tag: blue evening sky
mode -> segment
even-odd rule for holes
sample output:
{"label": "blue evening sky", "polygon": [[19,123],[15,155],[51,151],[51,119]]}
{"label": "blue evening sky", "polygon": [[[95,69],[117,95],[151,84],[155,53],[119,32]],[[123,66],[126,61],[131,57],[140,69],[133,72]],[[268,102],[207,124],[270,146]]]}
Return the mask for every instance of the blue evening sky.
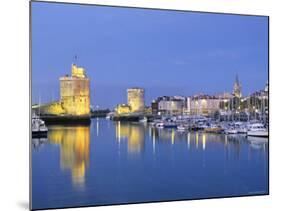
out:
{"label": "blue evening sky", "polygon": [[38,102],[39,95],[42,103],[59,99],[59,77],[70,73],[71,64],[76,54],[78,56],[77,63],[86,69],[87,74],[91,80],[91,103],[95,106],[112,108],[119,103],[126,103],[126,87],[137,86],[145,88],[147,106],[156,97],[166,95],[181,95],[186,96],[200,93],[213,94],[226,91],[232,92],[235,75],[238,74],[242,87],[243,94],[247,95],[253,91],[263,89],[268,78],[268,18],[264,17],[171,11],[79,5],[32,2],[32,103]]}

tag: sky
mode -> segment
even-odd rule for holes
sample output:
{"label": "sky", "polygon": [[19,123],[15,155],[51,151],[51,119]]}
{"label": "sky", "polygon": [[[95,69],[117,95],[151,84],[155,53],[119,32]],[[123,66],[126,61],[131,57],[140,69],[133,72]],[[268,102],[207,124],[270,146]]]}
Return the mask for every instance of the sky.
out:
{"label": "sky", "polygon": [[177,95],[188,96],[200,93],[213,94],[232,91],[236,73],[242,85],[242,94],[247,95],[257,90],[263,89],[268,79],[268,18],[261,16],[248,16],[159,10],[112,7],[86,5],[32,2],[32,27],[31,31],[32,49],[32,103],[44,103],[59,99],[59,77],[71,73],[71,64],[75,62],[79,66],[84,67],[91,82],[91,104],[100,108],[114,108],[118,103],[127,103],[126,89],[133,86],[145,88],[145,102],[148,106],[152,100],[163,95]]}

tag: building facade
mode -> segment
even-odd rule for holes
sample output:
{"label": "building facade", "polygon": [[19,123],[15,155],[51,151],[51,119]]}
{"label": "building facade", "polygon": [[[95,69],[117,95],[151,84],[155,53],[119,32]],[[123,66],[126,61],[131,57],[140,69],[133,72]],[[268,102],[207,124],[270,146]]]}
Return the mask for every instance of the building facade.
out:
{"label": "building facade", "polygon": [[211,116],[212,115],[216,112],[220,110],[220,105],[221,99],[217,98],[216,96],[204,95],[196,95],[191,98],[189,106],[190,114],[193,115]]}
{"label": "building facade", "polygon": [[118,104],[115,110],[115,111],[118,115],[123,114],[127,114],[131,112],[131,107],[129,105],[125,104]]}
{"label": "building facade", "polygon": [[161,96],[163,97],[158,97],[157,99],[153,101],[151,105],[152,111],[153,114],[157,114],[162,115],[162,114],[173,115],[179,115],[183,114],[187,104],[187,100],[185,97],[179,96]]}
{"label": "building facade", "polygon": [[131,88],[127,89],[127,98],[128,104],[130,107],[132,113],[137,112],[144,112],[145,107],[144,94],[145,94],[144,89],[136,87],[135,88]]}

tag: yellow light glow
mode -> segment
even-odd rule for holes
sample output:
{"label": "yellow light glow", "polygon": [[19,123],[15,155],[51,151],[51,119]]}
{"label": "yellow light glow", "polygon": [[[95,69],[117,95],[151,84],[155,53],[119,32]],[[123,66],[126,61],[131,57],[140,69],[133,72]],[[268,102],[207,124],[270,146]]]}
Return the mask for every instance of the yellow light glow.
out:
{"label": "yellow light glow", "polygon": [[203,150],[205,150],[206,144],[206,134],[203,134],[202,137],[202,142]]}
{"label": "yellow light glow", "polygon": [[172,129],[171,136],[171,140],[172,144],[174,144],[175,134],[174,129]]}

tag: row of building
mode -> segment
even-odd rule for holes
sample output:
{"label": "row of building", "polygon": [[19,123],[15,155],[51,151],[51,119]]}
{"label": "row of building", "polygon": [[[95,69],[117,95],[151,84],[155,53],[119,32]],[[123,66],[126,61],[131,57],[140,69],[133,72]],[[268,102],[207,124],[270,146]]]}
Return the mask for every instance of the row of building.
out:
{"label": "row of building", "polygon": [[269,97],[268,88],[268,82],[264,89],[256,92],[248,96],[242,97],[242,87],[237,76],[234,84],[232,93],[224,93],[212,95],[201,94],[187,97],[183,96],[161,96],[152,101],[150,107],[145,107],[144,93],[146,92],[141,88],[131,88],[127,90],[127,94],[128,104],[118,104],[115,110],[117,115],[133,113],[138,113],[149,112],[154,115],[195,115],[212,116],[217,114],[224,115],[235,115],[239,114],[253,115],[261,117],[263,115],[268,116]]}

